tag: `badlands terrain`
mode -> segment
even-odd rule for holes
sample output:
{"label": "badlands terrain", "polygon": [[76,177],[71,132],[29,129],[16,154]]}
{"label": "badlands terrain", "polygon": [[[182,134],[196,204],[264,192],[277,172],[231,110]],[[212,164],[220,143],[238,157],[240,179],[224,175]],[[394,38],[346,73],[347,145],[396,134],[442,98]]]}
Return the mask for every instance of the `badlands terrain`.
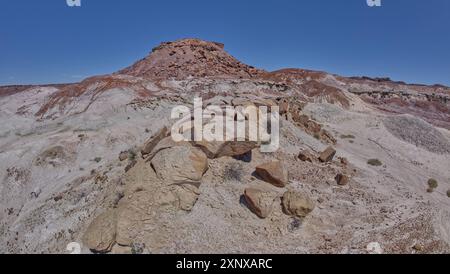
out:
{"label": "badlands terrain", "polygon": [[[450,253],[450,88],[439,85],[429,86],[392,81],[387,78],[343,77],[322,72],[294,69],[269,72],[241,63],[226,52],[223,44],[193,39],[161,43],[148,56],[129,67],[112,74],[92,77],[75,84],[0,87],[0,253],[68,253],[68,243],[78,243],[83,253],[369,253],[368,246],[380,247],[374,252],[393,253]],[[203,105],[236,106],[280,106],[280,149],[272,153],[262,153],[258,142],[174,142],[171,137],[171,110],[180,104],[191,108],[195,97],[203,98]]]}

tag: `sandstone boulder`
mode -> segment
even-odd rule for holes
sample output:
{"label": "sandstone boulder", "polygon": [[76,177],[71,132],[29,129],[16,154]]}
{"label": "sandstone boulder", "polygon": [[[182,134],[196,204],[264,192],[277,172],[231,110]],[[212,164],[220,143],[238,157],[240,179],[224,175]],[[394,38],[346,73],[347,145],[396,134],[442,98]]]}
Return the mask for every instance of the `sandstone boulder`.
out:
{"label": "sandstone boulder", "polygon": [[268,192],[261,190],[253,188],[249,188],[245,190],[244,197],[247,205],[252,212],[261,218],[267,218],[271,212],[274,201],[274,195]]}
{"label": "sandstone boulder", "polygon": [[321,153],[319,157],[319,160],[322,162],[331,162],[336,154],[336,150],[333,147],[329,147]]}
{"label": "sandstone boulder", "polygon": [[116,232],[117,214],[116,210],[110,210],[95,218],[93,222],[89,226],[83,237],[83,241],[86,246],[91,250],[97,252],[103,253],[111,251],[116,239]]}
{"label": "sandstone boulder", "polygon": [[155,193],[151,191],[139,191],[121,200],[117,210],[117,229],[116,242],[122,246],[130,246],[138,237],[143,230],[144,222],[147,220],[151,220],[154,206],[154,200]]}
{"label": "sandstone boulder", "polygon": [[202,141],[198,142],[195,142],[195,146],[199,148],[206,154],[209,159],[215,159],[228,156],[229,157],[233,157],[243,155],[258,147],[259,146],[257,142],[247,141],[239,141],[217,142],[213,142]]}
{"label": "sandstone boulder", "polygon": [[314,210],[315,206],[313,201],[309,197],[304,194],[297,192],[292,191],[288,191],[283,195],[282,202],[283,210],[287,215],[299,217],[305,217]]}
{"label": "sandstone boulder", "polygon": [[267,182],[272,184],[275,186],[280,187],[284,187],[287,185],[288,181],[288,173],[280,161],[274,161],[272,162],[263,164],[256,167],[256,174],[260,177]]}
{"label": "sandstone boulder", "polygon": [[186,184],[184,183],[193,184],[199,186],[202,177],[208,168],[208,161],[206,155],[200,150],[194,147],[182,146],[177,146],[162,150],[156,154],[151,163],[151,164],[159,179],[169,185],[172,184]]}
{"label": "sandstone boulder", "polygon": [[164,127],[161,129],[155,134],[150,138],[148,140],[144,145],[141,151],[142,155],[145,156],[151,153],[152,151],[159,142],[163,139],[168,136],[170,132],[169,131],[167,128],[168,127]]}

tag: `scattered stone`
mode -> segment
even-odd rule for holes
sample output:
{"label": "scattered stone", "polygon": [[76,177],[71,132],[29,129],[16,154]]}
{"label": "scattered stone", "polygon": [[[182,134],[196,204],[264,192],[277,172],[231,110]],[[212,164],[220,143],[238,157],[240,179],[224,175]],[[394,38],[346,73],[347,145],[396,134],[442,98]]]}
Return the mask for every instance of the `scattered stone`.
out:
{"label": "scattered stone", "polygon": [[149,154],[151,153],[151,152],[161,140],[168,136],[170,132],[169,131],[166,127],[161,128],[156,134],[149,138],[147,142],[144,145],[141,151],[141,152],[144,157]]}
{"label": "scattered stone", "polygon": [[338,174],[335,178],[336,181],[338,185],[343,186],[347,185],[349,181],[349,180],[348,176],[347,176],[343,174]]}
{"label": "scattered stone", "polygon": [[336,154],[336,150],[332,147],[328,147],[327,149],[320,154],[319,159],[322,162],[331,162]]}
{"label": "scattered stone", "polygon": [[256,174],[264,180],[269,183],[273,184],[274,186],[281,187],[285,187],[288,183],[288,173],[280,161],[274,161],[272,162],[260,165],[256,167]]}
{"label": "scattered stone", "polygon": [[283,195],[282,202],[283,210],[287,215],[301,217],[299,218],[305,217],[314,210],[315,206],[313,201],[308,197],[304,194],[297,192],[292,191],[288,191]]}
{"label": "scattered stone", "polygon": [[412,247],[415,251],[420,252],[424,251],[424,247],[423,246],[419,244],[416,244]]}
{"label": "scattered stone", "polygon": [[115,242],[116,236],[116,232],[117,214],[116,210],[110,210],[96,217],[93,222],[89,226],[83,237],[83,241],[88,248],[94,252],[105,253],[110,252]]}
{"label": "scattered stone", "polygon": [[282,99],[279,104],[279,111],[280,115],[283,115],[288,113],[289,111],[290,105],[288,100],[286,99]]}
{"label": "scattered stone", "polygon": [[299,153],[298,157],[301,161],[310,162],[312,163],[316,157],[309,151],[308,150],[304,150]]}
{"label": "scattered stone", "polygon": [[259,217],[264,219],[268,217],[272,210],[272,206],[274,202],[274,195],[268,192],[253,188],[247,188],[244,193],[244,195],[248,208]]}
{"label": "scattered stone", "polygon": [[343,157],[339,157],[340,163],[344,166],[348,166],[349,162],[348,162],[347,158]]}
{"label": "scattered stone", "polygon": [[128,159],[128,153],[129,155],[128,151],[124,151],[119,154],[119,159],[120,161],[124,161]]}

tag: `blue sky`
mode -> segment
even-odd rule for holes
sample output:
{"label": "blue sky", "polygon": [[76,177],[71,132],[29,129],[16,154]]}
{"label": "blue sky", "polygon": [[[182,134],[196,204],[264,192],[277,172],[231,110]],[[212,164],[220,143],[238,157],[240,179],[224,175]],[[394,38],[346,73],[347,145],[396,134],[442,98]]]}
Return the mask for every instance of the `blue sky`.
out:
{"label": "blue sky", "polygon": [[225,43],[226,50],[243,62],[268,70],[293,67],[321,70],[343,75],[388,76],[395,80],[430,84],[439,83],[450,85],[450,0],[382,0],[382,7],[374,8],[367,7],[366,0],[203,0],[158,0],[83,0],[80,8],[69,8],[64,0],[0,0],[0,85],[14,84],[74,82],[88,76],[110,73],[127,66],[147,55],[151,48],[163,41],[193,37]]}

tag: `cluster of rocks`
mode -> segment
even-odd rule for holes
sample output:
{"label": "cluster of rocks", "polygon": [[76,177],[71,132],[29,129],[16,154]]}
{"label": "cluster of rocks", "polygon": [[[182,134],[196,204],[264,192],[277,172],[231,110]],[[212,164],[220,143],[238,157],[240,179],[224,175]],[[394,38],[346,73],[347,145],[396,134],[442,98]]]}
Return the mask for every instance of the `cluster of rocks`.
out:
{"label": "cluster of rocks", "polygon": [[[336,153],[336,151],[332,146],[328,147],[318,155],[318,156],[314,153],[308,150],[304,150],[299,153],[298,155],[298,159],[305,162],[316,163],[320,162],[321,163],[327,163],[332,162],[335,157]],[[335,178],[337,184],[341,186],[347,185],[349,182],[349,176],[345,174],[341,173],[338,173]],[[339,158],[340,160],[341,165],[345,166],[349,165],[347,159],[343,158]]]}
{"label": "cluster of rocks", "polygon": [[318,123],[302,112],[307,103],[300,101],[296,99],[290,99],[284,98],[279,101],[280,111],[280,115],[282,115],[287,119],[293,121],[295,125],[303,129],[307,133],[313,136],[318,139],[323,141],[329,144],[336,144],[337,140],[326,130]]}
{"label": "cluster of rocks", "polygon": [[[118,160],[123,161],[128,160],[129,164],[126,169],[126,174],[133,178],[121,200],[117,203],[117,207],[108,210],[94,219],[84,235],[84,242],[88,248],[95,252],[110,252],[114,248],[131,247],[135,240],[140,227],[147,221],[155,217],[162,208],[171,208],[177,211],[191,211],[199,198],[202,179],[209,168],[209,161],[224,157],[236,157],[244,155],[259,147],[260,143],[248,141],[238,142],[234,141],[214,142],[174,142],[167,127],[163,127],[144,143],[140,150],[140,157],[133,156],[130,160],[130,151],[121,152]],[[307,194],[289,189],[289,177],[288,172],[282,161],[274,160],[266,162],[255,167],[254,174],[260,180],[278,188],[287,188],[283,195],[273,192],[263,184],[246,188],[243,194],[247,206],[251,212],[263,219],[270,215],[278,201],[283,212],[287,215],[299,218],[304,218],[315,209],[315,204]],[[318,155],[306,150],[299,153],[298,158],[303,161],[314,163],[328,163],[334,160],[336,152],[335,148],[329,147]],[[337,174],[336,180],[339,185],[344,185],[348,183],[348,177],[343,174]]]}
{"label": "cluster of rocks", "polygon": [[[253,187],[245,189],[244,195],[246,203],[249,209],[260,218],[266,218],[269,216],[278,197],[274,193],[263,188],[257,188]],[[290,190],[286,191],[281,199],[281,204],[283,212],[288,215],[301,218],[305,217],[314,210],[315,206],[314,202],[305,194],[295,191]],[[257,166],[255,172],[258,177],[268,183],[280,188],[286,187],[289,181],[288,178],[288,172],[281,162],[277,160]]]}
{"label": "cluster of rocks", "polygon": [[[115,247],[131,247],[137,236],[138,227],[142,225],[144,221],[154,218],[162,208],[169,207],[176,210],[191,211],[197,201],[200,194],[200,187],[203,176],[209,168],[209,160],[228,156],[233,157],[245,154],[257,147],[256,142],[182,142],[176,143],[172,138],[168,129],[164,127],[155,134],[142,146],[140,159],[135,159],[133,167],[126,169],[127,175],[133,177],[124,198],[118,202],[117,207],[109,210],[95,218],[86,231],[83,240],[87,247],[94,252],[108,253]],[[119,160],[124,161],[129,157],[129,153],[123,152],[119,156]],[[287,177],[282,177],[283,184],[287,182]],[[273,178],[278,179],[276,173]]]}

